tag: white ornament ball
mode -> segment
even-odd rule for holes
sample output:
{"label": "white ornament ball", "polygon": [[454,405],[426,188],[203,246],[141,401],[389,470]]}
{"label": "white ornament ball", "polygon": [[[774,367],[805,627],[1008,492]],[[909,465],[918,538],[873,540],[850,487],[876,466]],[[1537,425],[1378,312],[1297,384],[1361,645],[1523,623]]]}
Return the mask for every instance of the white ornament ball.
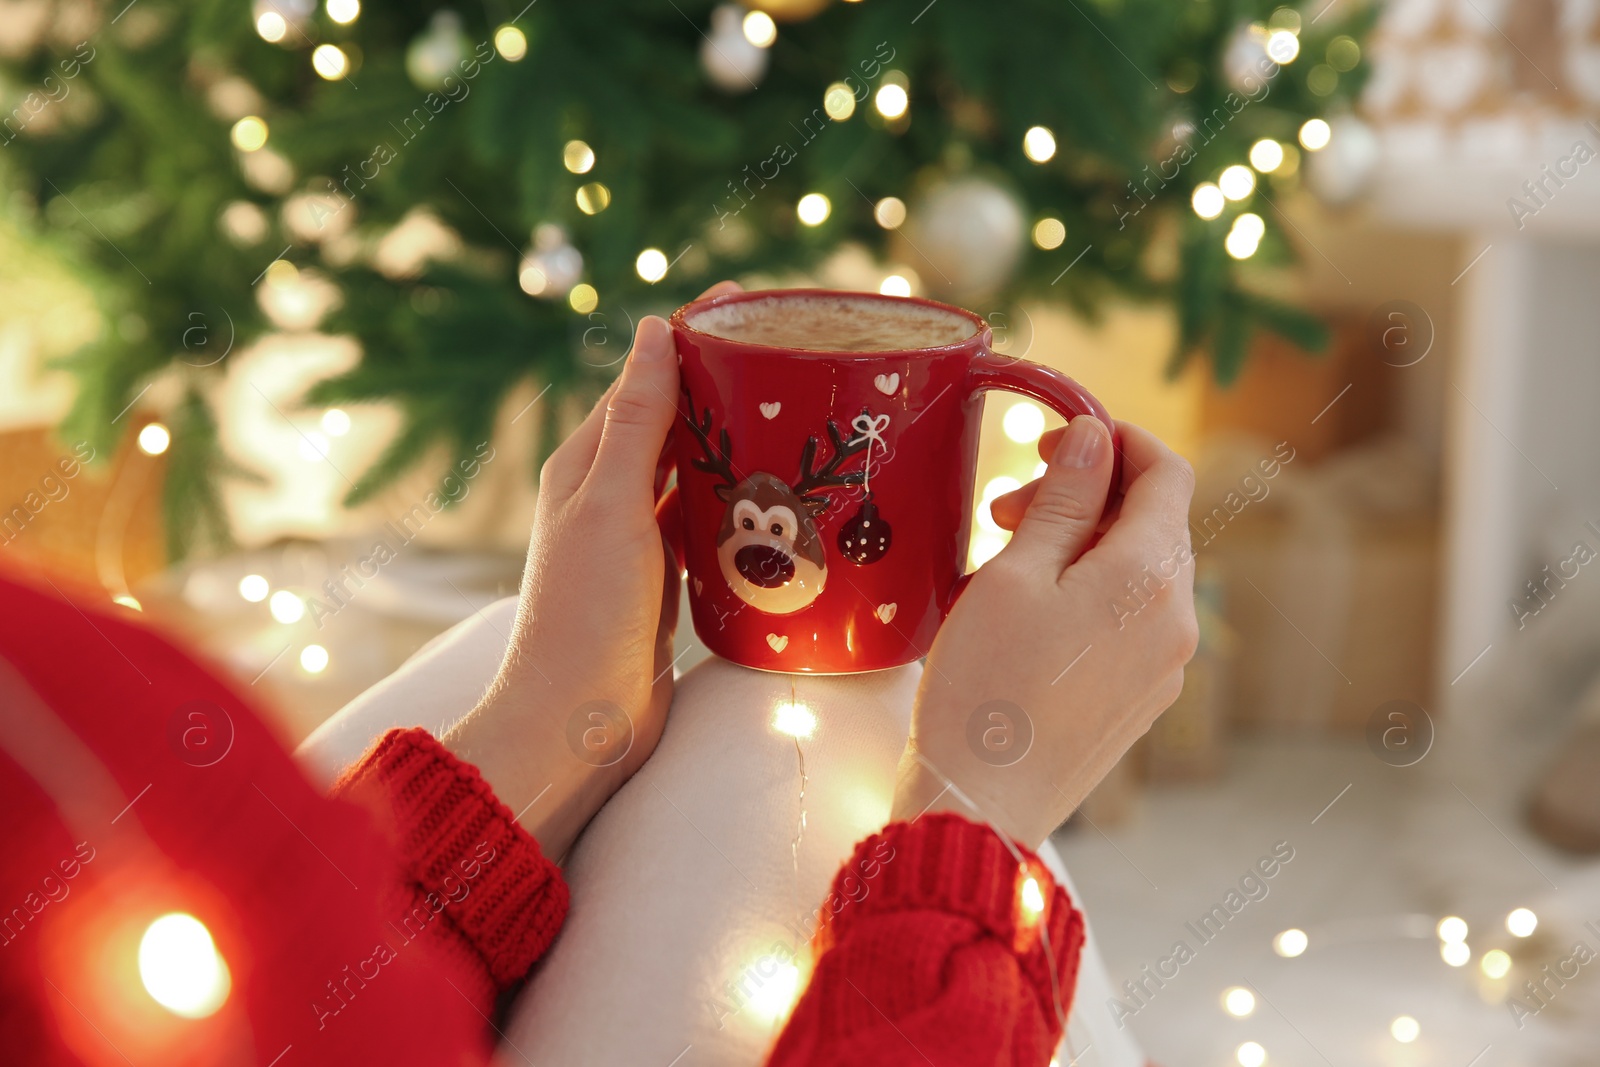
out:
{"label": "white ornament ball", "polygon": [[258,23],[262,15],[272,13],[281,16],[288,28],[288,34],[303,30],[315,14],[317,5],[315,0],[255,0],[252,4],[252,22]]}
{"label": "white ornament ball", "polygon": [[412,82],[420,89],[431,91],[444,88],[446,78],[457,71],[468,55],[471,45],[463,31],[460,17],[453,10],[441,9],[435,13],[427,30],[417,36],[408,46],[405,59],[406,71]]}
{"label": "white ornament ball", "polygon": [[1381,145],[1377,135],[1364,121],[1352,115],[1344,115],[1329,120],[1331,135],[1327,146],[1311,155],[1307,179],[1314,192],[1325,202],[1336,205],[1351,202],[1366,191],[1377,168],[1381,153]]}
{"label": "white ornament ball", "polygon": [[1223,69],[1229,85],[1237,91],[1255,97],[1260,93],[1264,82],[1277,73],[1278,67],[1268,56],[1265,48],[1267,37],[1264,31],[1247,23],[1241,23],[1231,35],[1222,57]]}
{"label": "white ornament ball", "polygon": [[700,54],[702,65],[713,84],[727,92],[747,92],[755,88],[765,74],[768,63],[768,50],[751,43],[743,33],[743,20],[746,10],[742,5],[726,4],[712,10],[712,33],[703,41]]}
{"label": "white ornament ball", "polygon": [[926,190],[913,203],[906,228],[920,259],[925,256],[934,269],[919,271],[926,285],[955,300],[986,295],[1004,286],[1018,264],[1025,246],[1026,224],[1023,208],[1013,195],[990,180],[976,175],[942,180]]}
{"label": "white ornament ball", "polygon": [[[565,299],[569,290],[583,278],[584,259],[580,251],[570,243],[566,231],[558,225],[547,223],[537,227],[534,237],[534,249],[523,260],[519,267],[519,274],[525,291],[545,299],[558,300]],[[537,274],[530,277],[525,274],[531,269]]]}

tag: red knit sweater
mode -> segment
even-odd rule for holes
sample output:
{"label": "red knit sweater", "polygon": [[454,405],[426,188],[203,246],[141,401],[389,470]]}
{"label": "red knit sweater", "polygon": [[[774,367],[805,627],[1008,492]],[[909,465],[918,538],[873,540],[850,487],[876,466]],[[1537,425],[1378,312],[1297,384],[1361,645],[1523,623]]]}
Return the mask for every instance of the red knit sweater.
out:
{"label": "red knit sweater", "polygon": [[[0,690],[23,694],[0,728],[0,803],[18,829],[0,865],[0,941],[0,1048],[32,1066],[117,1062],[305,1064],[482,1064],[493,1048],[495,999],[521,979],[552,942],[567,911],[567,884],[476,771],[420,729],[390,731],[341,779],[331,799],[317,797],[244,699],[128,613],[0,577]],[[858,845],[825,903],[810,982],[772,1054],[772,1064],[1048,1064],[1071,1000],[1083,935],[1082,918],[1031,852],[1017,860],[989,828],[939,814],[889,827]],[[153,918],[177,909],[202,918],[232,972],[232,993],[221,1009],[204,1020],[183,1019],[158,1006],[139,985],[137,940]],[[222,757],[190,747],[195,722],[229,734]]]}

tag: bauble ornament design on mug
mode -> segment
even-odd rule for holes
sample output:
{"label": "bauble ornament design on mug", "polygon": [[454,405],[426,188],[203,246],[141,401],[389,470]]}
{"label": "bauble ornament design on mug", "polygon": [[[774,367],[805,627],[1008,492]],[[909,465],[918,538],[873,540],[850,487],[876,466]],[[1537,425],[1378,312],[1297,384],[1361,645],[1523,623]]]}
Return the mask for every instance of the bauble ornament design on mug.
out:
{"label": "bauble ornament design on mug", "polygon": [[882,520],[876,505],[868,498],[839,531],[838,542],[841,554],[851,562],[860,565],[868,565],[880,561],[887,553],[891,543],[892,533],[888,523]]}
{"label": "bauble ornament design on mug", "polygon": [[[699,417],[690,396],[688,425],[704,453],[692,465],[720,479],[714,493],[727,505],[716,541],[719,570],[731,589],[744,603],[769,614],[789,615],[810,605],[825,587],[828,568],[826,547],[816,524],[833,501],[830,491],[868,483],[868,467],[842,469],[856,456],[883,444],[881,432],[888,424],[888,415],[872,416],[864,409],[851,425],[858,435],[847,440],[831,418],[825,424],[831,455],[818,464],[818,437],[809,435],[801,451],[799,477],[792,482],[763,470],[741,478],[733,466],[733,444],[726,427],[712,440],[714,424],[709,406]],[[872,530],[872,541],[840,552],[857,563],[876,562],[888,548],[887,528],[869,499],[844,529]]]}
{"label": "bauble ornament design on mug", "polygon": [[[887,448],[881,435],[891,421],[888,414],[873,416],[865,409],[853,420],[852,427],[867,444],[867,453],[863,468],[864,476],[862,482],[864,500],[857,512],[841,526],[837,539],[839,551],[847,560],[858,565],[869,565],[882,560],[889,550],[892,538],[891,527],[882,518],[873,499],[870,483],[873,468],[872,449],[876,444],[881,450]],[[899,377],[895,373],[896,385]]]}

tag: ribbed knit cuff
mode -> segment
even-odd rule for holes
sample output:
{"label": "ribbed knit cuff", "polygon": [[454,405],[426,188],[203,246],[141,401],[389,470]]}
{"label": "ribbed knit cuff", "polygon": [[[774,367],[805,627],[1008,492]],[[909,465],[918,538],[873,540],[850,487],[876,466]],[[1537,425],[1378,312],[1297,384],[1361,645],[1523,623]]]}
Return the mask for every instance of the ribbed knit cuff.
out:
{"label": "ribbed knit cuff", "polygon": [[895,823],[858,844],[850,861],[838,872],[817,938],[818,955],[847,936],[851,927],[876,915],[897,912],[934,911],[967,919],[996,940],[1012,947],[1048,1016],[1055,1015],[1054,1005],[1070,1005],[1084,938],[1084,919],[1035,853],[1018,845],[1022,866],[992,828],[951,813],[935,813],[908,823]]}
{"label": "ribbed knit cuff", "polygon": [[408,875],[416,882],[426,911],[448,923],[479,954],[497,989],[503,990],[522,977],[555,939],[568,909],[569,891],[556,865],[543,856],[536,840],[519,826],[475,767],[457,758],[423,728],[391,729],[334,785],[333,794],[377,793],[392,814],[395,839]]}

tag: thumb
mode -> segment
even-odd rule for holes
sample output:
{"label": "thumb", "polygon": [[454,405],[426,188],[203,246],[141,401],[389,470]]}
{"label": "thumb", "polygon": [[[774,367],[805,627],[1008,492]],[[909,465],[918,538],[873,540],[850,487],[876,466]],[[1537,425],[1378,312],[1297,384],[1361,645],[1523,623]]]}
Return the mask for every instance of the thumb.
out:
{"label": "thumb", "polygon": [[607,490],[653,497],[657,465],[667,436],[678,413],[679,378],[674,343],[666,321],[650,315],[640,321],[632,350],[607,407],[601,438],[591,476]]}
{"label": "thumb", "polygon": [[1089,543],[1105,506],[1112,468],[1113,450],[1109,429],[1094,416],[1082,415],[1072,419],[1056,448],[1037,491],[1005,551],[1027,559],[1032,565],[1053,567],[1056,574],[1075,561]]}

